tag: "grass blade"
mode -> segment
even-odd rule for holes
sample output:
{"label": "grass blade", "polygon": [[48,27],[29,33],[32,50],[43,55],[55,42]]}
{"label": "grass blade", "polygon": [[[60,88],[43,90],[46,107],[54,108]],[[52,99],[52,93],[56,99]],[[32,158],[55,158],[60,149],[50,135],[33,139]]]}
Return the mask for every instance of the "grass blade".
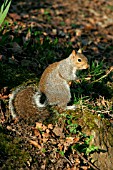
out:
{"label": "grass blade", "polygon": [[11,4],[11,1],[13,0],[6,0],[2,5],[0,9],[0,26],[2,24],[8,12],[9,8]]}

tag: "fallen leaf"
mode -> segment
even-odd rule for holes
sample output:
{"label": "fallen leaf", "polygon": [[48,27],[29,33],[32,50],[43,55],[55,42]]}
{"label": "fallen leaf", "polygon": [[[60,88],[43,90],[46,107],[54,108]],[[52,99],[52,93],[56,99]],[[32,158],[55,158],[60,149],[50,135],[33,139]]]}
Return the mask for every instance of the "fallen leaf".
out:
{"label": "fallen leaf", "polygon": [[19,15],[16,13],[9,13],[9,16],[15,21],[16,20],[20,20],[21,19],[20,15]]}
{"label": "fallen leaf", "polygon": [[41,134],[40,133],[38,129],[37,131],[36,127],[34,130],[33,128],[34,134],[34,135],[38,137],[40,139],[41,138]]}
{"label": "fallen leaf", "polygon": [[104,98],[104,96],[101,101],[102,104],[105,108],[106,106],[106,102]]}
{"label": "fallen leaf", "polygon": [[53,129],[53,125],[52,124],[48,124],[48,129]]}
{"label": "fallen leaf", "polygon": [[53,133],[54,132],[56,136],[61,136],[59,137],[64,138],[65,137],[63,132],[63,128],[57,126],[53,129]]}
{"label": "fallen leaf", "polygon": [[48,128],[47,127],[41,123],[40,122],[36,122],[36,128],[41,130],[44,131]]}
{"label": "fallen leaf", "polygon": [[39,149],[43,148],[35,141],[31,140],[29,140],[30,144],[34,145],[34,146],[39,148]]}

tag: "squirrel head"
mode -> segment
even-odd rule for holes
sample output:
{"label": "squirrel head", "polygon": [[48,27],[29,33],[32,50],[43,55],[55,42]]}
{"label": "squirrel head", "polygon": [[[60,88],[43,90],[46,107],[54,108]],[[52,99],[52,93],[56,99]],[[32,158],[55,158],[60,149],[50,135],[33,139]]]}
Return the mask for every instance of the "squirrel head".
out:
{"label": "squirrel head", "polygon": [[83,55],[81,50],[77,50],[79,51],[77,52],[74,50],[73,50],[69,57],[70,58],[72,63],[73,63],[77,70],[87,69],[89,67],[88,60],[84,55]]}

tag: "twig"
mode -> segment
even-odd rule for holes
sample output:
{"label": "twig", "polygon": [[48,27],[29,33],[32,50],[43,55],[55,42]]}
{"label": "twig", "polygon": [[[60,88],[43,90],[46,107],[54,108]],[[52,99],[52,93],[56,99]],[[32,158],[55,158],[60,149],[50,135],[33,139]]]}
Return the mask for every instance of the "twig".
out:
{"label": "twig", "polygon": [[98,79],[93,81],[92,82],[92,83],[97,82],[104,78],[108,76],[108,74],[110,74],[112,70],[113,72],[113,65],[108,72],[104,75]]}
{"label": "twig", "polygon": [[72,163],[71,162],[67,157],[63,156],[69,164],[72,168]]}
{"label": "twig", "polygon": [[99,110],[101,111],[97,110],[96,113],[109,114],[110,112],[110,110]]}
{"label": "twig", "polygon": [[95,166],[90,162],[86,159],[77,151],[76,152],[80,158],[90,165],[94,170],[101,170]]}

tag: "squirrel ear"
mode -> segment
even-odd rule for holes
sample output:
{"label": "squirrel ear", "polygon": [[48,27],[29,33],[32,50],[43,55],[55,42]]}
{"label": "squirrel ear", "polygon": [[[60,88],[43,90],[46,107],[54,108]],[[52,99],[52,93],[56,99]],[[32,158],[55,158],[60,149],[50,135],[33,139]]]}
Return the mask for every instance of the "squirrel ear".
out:
{"label": "squirrel ear", "polygon": [[75,50],[73,50],[71,54],[68,56],[72,59],[75,58],[75,57],[77,54]]}
{"label": "squirrel ear", "polygon": [[82,53],[82,49],[80,49],[79,48],[78,53]]}
{"label": "squirrel ear", "polygon": [[71,54],[74,56],[77,54],[75,50],[73,50]]}

